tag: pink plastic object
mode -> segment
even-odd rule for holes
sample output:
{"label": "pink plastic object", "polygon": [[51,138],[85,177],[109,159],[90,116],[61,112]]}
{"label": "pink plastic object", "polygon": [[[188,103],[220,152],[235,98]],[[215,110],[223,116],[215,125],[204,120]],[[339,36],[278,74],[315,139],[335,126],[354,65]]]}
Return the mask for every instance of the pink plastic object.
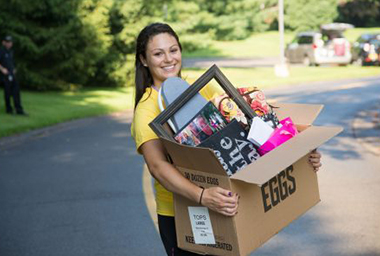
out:
{"label": "pink plastic object", "polygon": [[283,125],[279,128],[276,128],[275,130],[270,137],[258,150],[258,151],[260,155],[264,155],[272,150],[285,142],[296,135],[298,132],[290,117],[284,119],[279,123]]}

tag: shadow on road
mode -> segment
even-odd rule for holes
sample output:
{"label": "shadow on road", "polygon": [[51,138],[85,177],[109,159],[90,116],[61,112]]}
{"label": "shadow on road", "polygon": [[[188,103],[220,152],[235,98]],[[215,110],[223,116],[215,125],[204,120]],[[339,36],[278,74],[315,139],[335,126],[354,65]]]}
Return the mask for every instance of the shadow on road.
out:
{"label": "shadow on road", "polygon": [[323,104],[324,108],[314,123],[315,125],[332,126],[340,126],[344,128],[344,131],[321,147],[322,151],[336,159],[342,160],[351,159],[360,159],[361,156],[357,147],[357,143],[353,145],[351,139],[353,138],[352,123],[357,113],[361,110],[367,108],[380,101],[380,88],[377,81],[374,79],[364,83],[353,82],[353,86],[346,86],[347,82],[337,82],[315,83],[314,89],[308,90],[298,90],[299,86],[290,87],[277,93],[276,90],[270,90],[268,94],[270,99],[279,99],[277,101],[312,104]]}

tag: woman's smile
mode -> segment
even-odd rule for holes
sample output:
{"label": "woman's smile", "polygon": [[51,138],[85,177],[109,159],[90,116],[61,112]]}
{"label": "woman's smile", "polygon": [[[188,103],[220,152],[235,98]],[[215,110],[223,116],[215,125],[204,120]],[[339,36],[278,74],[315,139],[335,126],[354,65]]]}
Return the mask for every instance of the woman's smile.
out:
{"label": "woman's smile", "polygon": [[180,72],[182,61],[182,56],[180,48],[178,43],[176,39],[171,35],[167,33],[160,33],[162,34],[155,35],[149,42],[147,46],[146,58],[141,57],[142,62],[148,67],[152,76],[154,85],[159,88],[161,84],[168,78],[178,76]]}

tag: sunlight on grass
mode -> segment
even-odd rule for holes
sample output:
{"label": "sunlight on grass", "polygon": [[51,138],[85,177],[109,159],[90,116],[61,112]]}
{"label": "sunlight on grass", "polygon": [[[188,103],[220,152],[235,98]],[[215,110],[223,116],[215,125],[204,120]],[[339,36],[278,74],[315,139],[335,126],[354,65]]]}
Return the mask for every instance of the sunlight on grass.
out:
{"label": "sunlight on grass", "polygon": [[[184,57],[242,57],[246,58],[253,57],[271,57],[278,56],[280,51],[279,48],[279,35],[277,31],[270,31],[253,35],[246,39],[237,41],[213,41],[211,49],[203,49],[190,53],[184,53]],[[290,33],[285,35],[285,42],[289,41],[293,38],[294,34]]]}
{"label": "sunlight on grass", "polygon": [[380,29],[379,27],[376,27],[372,28],[358,28],[350,29],[344,32],[345,37],[351,42],[351,43],[356,41],[358,37],[362,34],[369,33],[380,33]]}
{"label": "sunlight on grass", "polygon": [[[29,117],[11,116],[5,114],[4,105],[0,105],[0,137],[6,136],[71,120],[86,117],[103,115],[115,112],[133,109],[133,88],[95,88],[69,92],[50,92],[40,93],[22,91],[22,101],[25,109],[30,115]],[[256,86],[264,88],[318,81],[328,81],[346,78],[355,78],[379,75],[380,67],[361,67],[352,65],[345,67],[332,66],[328,67],[312,67],[290,66],[290,76],[286,78],[279,78],[274,75],[274,68],[263,67],[259,68],[220,68],[223,72],[235,86]],[[185,55],[193,57],[229,57],[233,58],[274,57],[279,55],[279,38],[277,30],[253,35],[245,40],[224,42],[213,42],[211,49],[205,49]],[[345,31],[346,36],[352,43],[363,33],[369,33],[380,32],[380,28],[356,28]],[[191,84],[207,69],[185,69],[182,73],[184,78]],[[286,44],[291,41],[296,33],[285,33],[285,40]]]}
{"label": "sunlight on grass", "polygon": [[[48,92],[44,93],[30,92],[22,91],[22,98],[25,110],[31,115],[28,117],[6,115],[4,106],[0,106],[0,117],[1,121],[0,130],[0,137],[6,136],[71,120],[86,117],[103,115],[115,112],[129,110],[133,109],[133,102],[134,92],[133,88],[122,88],[112,89],[99,88],[95,89],[86,89],[75,92]],[[336,66],[324,67],[314,67],[290,66],[290,76],[286,78],[275,77],[274,68],[261,67],[263,68],[221,68],[222,71],[236,87],[247,86],[256,86],[262,89],[284,85],[296,84],[317,81],[328,81],[346,78],[355,78],[379,75],[379,67],[364,67],[354,66],[340,67]],[[183,72],[183,78],[191,84],[204,73],[207,69],[185,69]]]}
{"label": "sunlight on grass", "polygon": [[[201,57],[205,58],[210,57],[250,58],[253,57],[261,58],[259,57],[276,57],[280,55],[279,42],[279,33],[276,31],[270,31],[266,32],[251,35],[249,38],[243,40],[233,41],[212,41],[210,49],[203,49],[189,53],[184,51],[184,57]],[[355,41],[362,33],[371,33],[380,32],[380,28],[353,28],[344,32],[344,34],[351,43]],[[296,33],[292,32],[285,32],[285,44],[290,43],[293,38],[295,37]]]}
{"label": "sunlight on grass", "polygon": [[10,116],[5,114],[4,107],[0,108],[0,116],[1,120],[0,133],[0,137],[9,135],[70,120],[92,116],[97,116],[125,110],[133,108],[133,88],[123,88],[121,89],[88,89],[76,92],[63,92],[65,93],[53,92],[40,93],[34,92],[22,92],[22,97],[24,108],[30,116],[25,117],[14,115]]}
{"label": "sunlight on grass", "polygon": [[[215,48],[220,51],[223,55],[227,56],[236,57],[242,57],[246,58],[251,57],[272,57],[280,55],[279,42],[279,36],[278,32],[274,31],[270,31],[265,33],[255,34],[250,37],[246,39],[241,41],[225,42],[215,42]],[[292,40],[293,34],[285,34],[285,42]]]}
{"label": "sunlight on grass", "polygon": [[[361,67],[353,66],[341,67],[337,66],[323,67],[306,67],[300,66],[294,67],[290,67],[290,76],[286,78],[276,77],[274,73],[274,68],[269,68],[265,67],[261,68],[221,68],[222,72],[224,73],[234,86],[238,87],[247,86],[256,86],[263,89],[264,88],[274,87],[282,85],[298,84],[307,82],[335,80],[345,78],[355,78],[379,75],[380,71],[378,67]],[[183,76],[191,85],[199,76],[203,74],[206,69],[200,69],[196,70],[188,69],[183,71]]]}

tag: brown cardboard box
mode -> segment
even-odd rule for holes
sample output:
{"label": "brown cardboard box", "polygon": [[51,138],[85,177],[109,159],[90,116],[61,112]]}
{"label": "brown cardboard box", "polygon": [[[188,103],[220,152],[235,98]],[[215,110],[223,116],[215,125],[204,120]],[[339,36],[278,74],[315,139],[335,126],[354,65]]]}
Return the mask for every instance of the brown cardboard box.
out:
{"label": "brown cardboard box", "polygon": [[202,254],[221,255],[247,255],[256,249],[285,227],[320,201],[317,176],[308,163],[308,153],[342,131],[341,127],[327,127],[311,125],[314,120],[322,109],[322,105],[291,104],[278,103],[276,111],[280,120],[286,117],[290,116],[300,132],[299,134],[256,161],[240,170],[229,178],[211,149],[189,147],[164,139],[163,142],[174,163],[184,176],[200,186],[206,187],[219,186],[236,192],[241,196],[239,205],[238,214],[234,217],[227,217],[209,210],[212,228],[216,243],[207,245],[195,244],[188,210],[188,206],[202,207],[182,197],[175,195],[175,214],[177,238],[180,248]]}

